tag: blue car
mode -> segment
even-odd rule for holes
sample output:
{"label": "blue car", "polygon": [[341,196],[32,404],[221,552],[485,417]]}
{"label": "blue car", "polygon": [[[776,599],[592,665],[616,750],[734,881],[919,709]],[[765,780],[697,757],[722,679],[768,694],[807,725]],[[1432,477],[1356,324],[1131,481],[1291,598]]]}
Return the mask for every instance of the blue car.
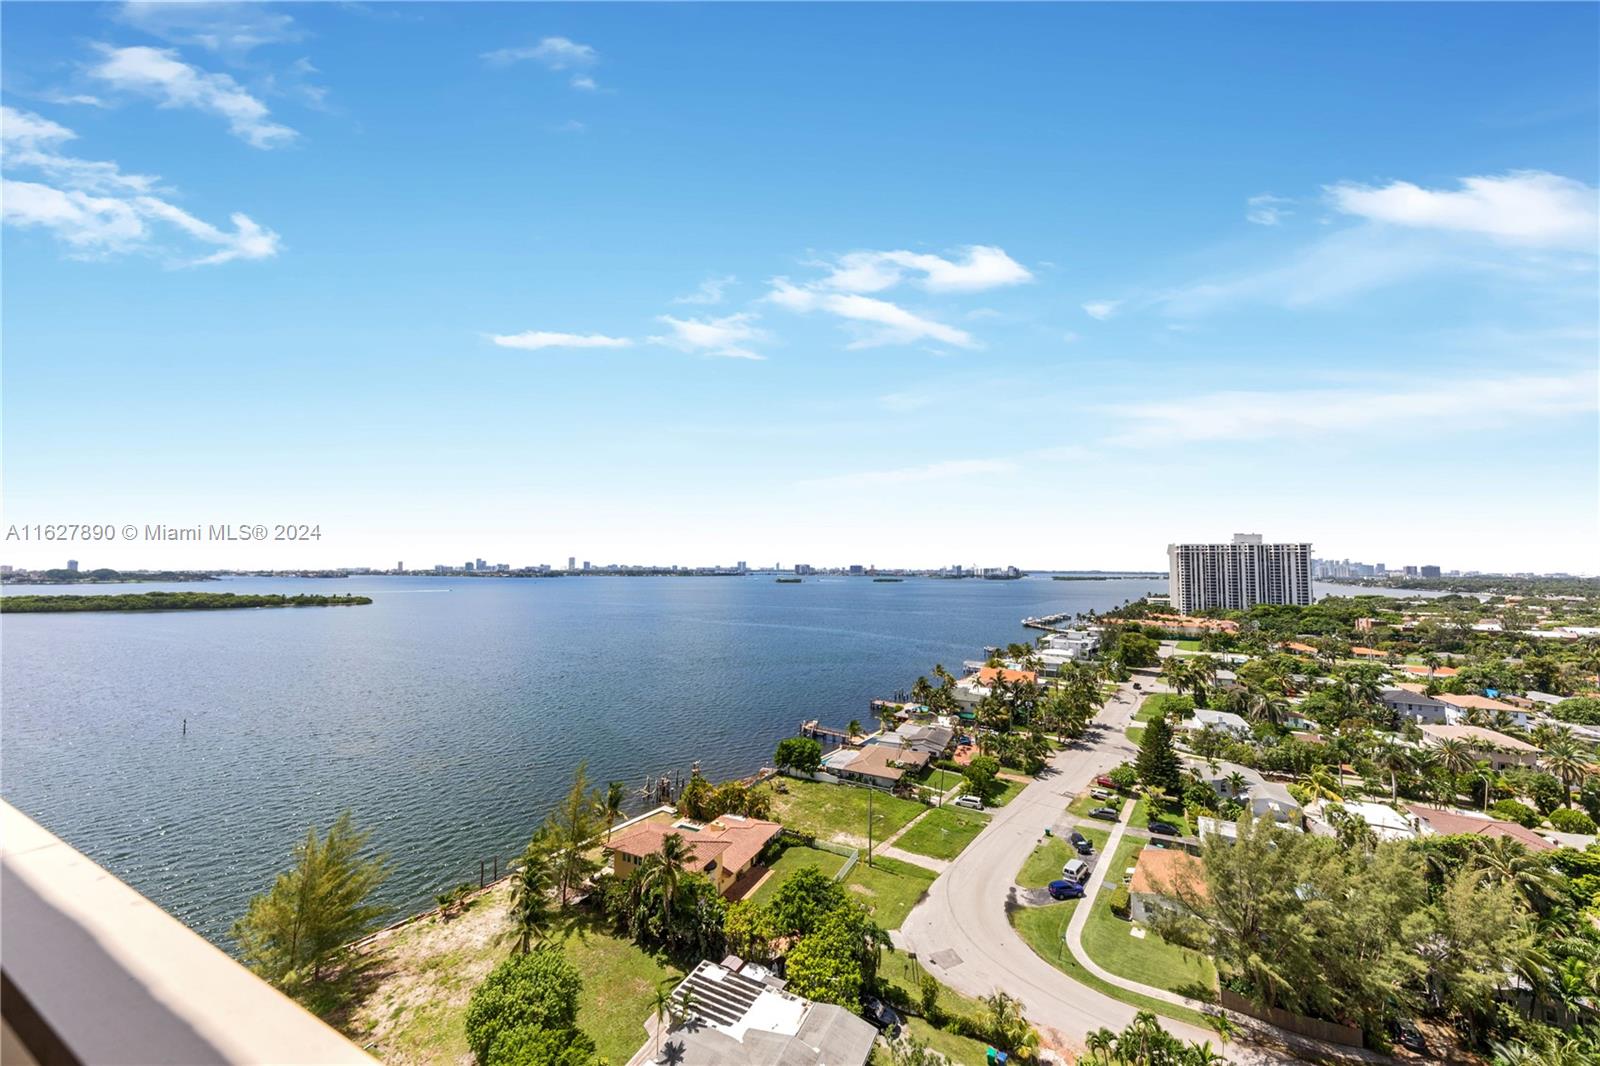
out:
{"label": "blue car", "polygon": [[1081,898],[1085,895],[1083,885],[1070,880],[1056,880],[1049,883],[1047,889],[1051,897],[1056,900],[1065,900]]}

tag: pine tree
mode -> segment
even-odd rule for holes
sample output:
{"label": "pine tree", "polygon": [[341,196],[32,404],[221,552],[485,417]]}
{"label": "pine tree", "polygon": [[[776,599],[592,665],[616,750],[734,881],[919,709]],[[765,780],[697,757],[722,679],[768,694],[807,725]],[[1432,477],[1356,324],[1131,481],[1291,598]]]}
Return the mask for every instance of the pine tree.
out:
{"label": "pine tree", "polygon": [[1179,762],[1173,746],[1171,727],[1163,717],[1157,717],[1147,725],[1142,736],[1136,766],[1139,781],[1148,786],[1160,788],[1171,794],[1176,794],[1180,788]]}

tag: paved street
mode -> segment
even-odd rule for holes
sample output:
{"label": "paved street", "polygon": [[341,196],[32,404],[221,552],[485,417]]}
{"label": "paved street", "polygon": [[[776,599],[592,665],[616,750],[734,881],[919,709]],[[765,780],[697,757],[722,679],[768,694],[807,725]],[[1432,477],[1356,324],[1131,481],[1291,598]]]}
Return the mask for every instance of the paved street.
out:
{"label": "paved street", "polygon": [[[1153,689],[1151,676],[1142,674],[1143,693],[1125,683],[1097,718],[1098,732],[1052,759],[1050,770],[992,816],[991,823],[931,886],[928,895],[906,920],[896,938],[896,945],[913,952],[944,983],[965,994],[982,997],[1002,989],[1022,1001],[1024,1013],[1035,1025],[1080,1046],[1086,1033],[1103,1026],[1118,1030],[1133,1020],[1135,1008],[1080,984],[1035,954],[1010,926],[1005,909],[1021,865],[1048,829],[1061,819],[1064,805],[1096,776],[1133,757],[1135,749],[1122,733],[1145,694]],[[1232,1061],[1254,1063],[1292,1060],[1253,1049],[1229,1045],[1225,1051]],[[1163,1026],[1184,1039],[1218,1041],[1214,1031],[1165,1019]]]}

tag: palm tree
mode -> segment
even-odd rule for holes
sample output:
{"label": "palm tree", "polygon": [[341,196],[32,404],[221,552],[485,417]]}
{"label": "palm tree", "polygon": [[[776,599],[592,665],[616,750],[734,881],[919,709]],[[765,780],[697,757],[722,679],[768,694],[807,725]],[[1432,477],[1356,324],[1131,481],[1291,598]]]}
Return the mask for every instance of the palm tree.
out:
{"label": "palm tree", "polygon": [[621,817],[627,797],[627,787],[623,781],[611,781],[601,799],[601,815],[605,819],[607,829],[606,840],[610,839],[615,822]]}
{"label": "palm tree", "polygon": [[1484,838],[1467,859],[1468,869],[1476,870],[1485,881],[1513,885],[1532,907],[1541,912],[1565,897],[1563,878],[1529,850],[1523,843],[1508,837]]}
{"label": "palm tree", "polygon": [[1477,761],[1474,751],[1466,741],[1458,738],[1447,738],[1440,741],[1436,746],[1439,765],[1450,775],[1453,781],[1472,769]]}
{"label": "palm tree", "polygon": [[672,1016],[673,1002],[670,992],[663,987],[659,987],[655,990],[652,1002],[653,1015],[656,1023],[655,1032],[655,1046],[652,1057],[659,1055],[661,1037],[665,1027],[663,1023]]}
{"label": "palm tree", "polygon": [[1160,679],[1169,685],[1179,696],[1183,695],[1191,686],[1191,675],[1187,664],[1184,659],[1177,656],[1172,656],[1162,661],[1159,673]]}
{"label": "palm tree", "polygon": [[1539,761],[1544,768],[1561,780],[1566,792],[1564,803],[1569,806],[1572,802],[1572,791],[1575,784],[1580,785],[1592,774],[1589,760],[1592,756],[1586,752],[1569,730],[1562,730],[1547,743]]}
{"label": "palm tree", "polygon": [[554,880],[549,845],[537,834],[529,843],[521,858],[521,866],[512,879],[508,914],[515,954],[528,954],[535,939],[541,939],[551,920],[552,910],[550,895]]}
{"label": "palm tree", "polygon": [[1339,790],[1341,786],[1326,764],[1319,764],[1313,771],[1306,784],[1311,800],[1324,799],[1339,803],[1343,803],[1343,798]]}
{"label": "palm tree", "polygon": [[1085,1041],[1086,1048],[1102,1066],[1107,1066],[1111,1063],[1116,1040],[1114,1033],[1107,1028],[1101,1027],[1089,1033]]}
{"label": "palm tree", "polygon": [[1431,679],[1441,663],[1439,656],[1431,652],[1422,655],[1422,664],[1427,668],[1428,672],[1427,676]]}
{"label": "palm tree", "polygon": [[1478,760],[1470,773],[1473,780],[1482,784],[1483,788],[1483,800],[1482,809],[1485,814],[1490,801],[1490,797],[1495,788],[1499,778],[1498,772],[1494,770],[1489,760]]}
{"label": "palm tree", "polygon": [[1386,739],[1381,741],[1373,754],[1373,761],[1382,770],[1388,774],[1391,785],[1391,803],[1398,799],[1398,776],[1403,773],[1409,773],[1413,765],[1412,753],[1409,749],[1391,740]]}
{"label": "palm tree", "polygon": [[672,908],[677,898],[690,856],[690,846],[681,834],[674,832],[664,836],[658,850],[646,858],[641,865],[640,878],[640,889],[644,892],[654,891],[661,896],[663,927],[669,927]]}
{"label": "palm tree", "polygon": [[1241,772],[1236,770],[1228,774],[1224,779],[1228,787],[1230,796],[1236,799],[1243,795],[1249,788],[1249,781]]}
{"label": "palm tree", "polygon": [[1246,705],[1249,717],[1275,726],[1280,725],[1288,710],[1288,702],[1282,695],[1268,691],[1251,692]]}
{"label": "palm tree", "polygon": [[848,723],[846,731],[848,739],[853,740],[863,735],[864,729],[861,722],[857,719],[853,719]]}

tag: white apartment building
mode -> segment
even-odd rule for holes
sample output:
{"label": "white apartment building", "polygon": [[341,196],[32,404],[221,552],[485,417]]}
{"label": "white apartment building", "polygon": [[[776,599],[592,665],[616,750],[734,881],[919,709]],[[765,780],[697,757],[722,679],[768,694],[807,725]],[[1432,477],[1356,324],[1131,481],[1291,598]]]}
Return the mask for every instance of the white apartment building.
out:
{"label": "white apartment building", "polygon": [[1180,615],[1208,609],[1245,609],[1259,603],[1309,605],[1312,601],[1310,543],[1264,543],[1261,534],[1235,534],[1231,543],[1197,544],[1168,544],[1171,604]]}

